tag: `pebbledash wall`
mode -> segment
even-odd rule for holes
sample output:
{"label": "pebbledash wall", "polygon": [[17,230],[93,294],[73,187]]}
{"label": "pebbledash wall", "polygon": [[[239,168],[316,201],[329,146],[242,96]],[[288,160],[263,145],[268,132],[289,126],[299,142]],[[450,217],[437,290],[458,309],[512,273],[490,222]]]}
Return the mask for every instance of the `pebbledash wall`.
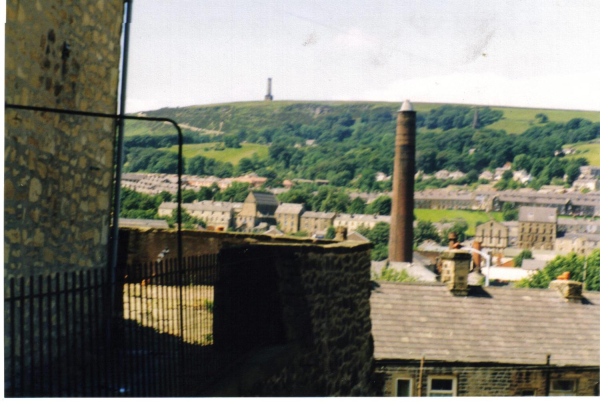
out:
{"label": "pebbledash wall", "polygon": [[[5,109],[5,276],[50,273],[105,265],[109,226],[115,121],[109,119]],[[75,1],[7,0],[5,68],[6,103],[116,114],[123,4],[123,0]]]}
{"label": "pebbledash wall", "polygon": [[[548,370],[543,366],[500,365],[495,363],[483,364],[438,363],[425,361],[422,375],[421,396],[428,396],[428,377],[456,378],[456,396],[524,396],[528,395],[543,396],[548,392],[552,395],[561,395],[550,390],[548,381],[559,380],[575,381],[575,395],[580,396],[590,396],[597,395],[599,375],[597,367],[584,368],[551,366]],[[399,361],[377,366],[378,375],[379,389],[383,389],[383,396],[395,396],[395,379],[411,379],[411,396],[417,396],[420,373],[419,361]]]}

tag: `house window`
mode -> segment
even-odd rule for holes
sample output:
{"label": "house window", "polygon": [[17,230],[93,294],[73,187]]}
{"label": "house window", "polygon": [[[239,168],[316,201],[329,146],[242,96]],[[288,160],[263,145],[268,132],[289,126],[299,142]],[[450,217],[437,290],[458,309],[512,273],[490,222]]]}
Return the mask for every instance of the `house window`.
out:
{"label": "house window", "polygon": [[395,378],[394,381],[395,388],[394,395],[398,397],[412,397],[412,378]]}
{"label": "house window", "polygon": [[550,395],[559,396],[576,396],[576,380],[551,380]]}
{"label": "house window", "polygon": [[533,389],[524,389],[526,390],[522,390],[520,394],[522,396],[535,396],[535,390]]}
{"label": "house window", "polygon": [[456,388],[456,377],[448,376],[436,376],[428,378],[428,396],[433,397],[449,397],[457,395]]}

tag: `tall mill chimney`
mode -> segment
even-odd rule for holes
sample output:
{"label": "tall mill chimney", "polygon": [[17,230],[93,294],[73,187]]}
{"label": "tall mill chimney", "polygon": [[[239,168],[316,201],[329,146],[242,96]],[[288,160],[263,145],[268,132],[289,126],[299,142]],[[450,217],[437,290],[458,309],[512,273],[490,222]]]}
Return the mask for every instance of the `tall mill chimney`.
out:
{"label": "tall mill chimney", "polygon": [[266,101],[272,101],[273,99],[273,97],[271,93],[272,82],[272,78],[268,78],[267,93],[267,94],[264,99]]}
{"label": "tall mill chimney", "polygon": [[395,152],[393,176],[392,208],[389,249],[389,262],[412,262],[413,256],[413,219],[414,197],[415,153],[416,114],[410,102],[406,99],[397,115],[397,124],[395,144]]}

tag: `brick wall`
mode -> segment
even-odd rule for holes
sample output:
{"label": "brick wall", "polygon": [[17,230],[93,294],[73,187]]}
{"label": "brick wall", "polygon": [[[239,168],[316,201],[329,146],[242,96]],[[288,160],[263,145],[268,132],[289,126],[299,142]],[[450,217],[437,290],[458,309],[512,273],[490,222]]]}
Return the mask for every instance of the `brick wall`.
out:
{"label": "brick wall", "polygon": [[[521,396],[525,392],[534,392],[536,396],[546,396],[546,372],[543,367],[538,366],[484,365],[432,365],[425,360],[421,391],[423,396],[428,396],[428,378],[435,376],[452,376],[456,378],[457,390],[457,396]],[[391,364],[387,365],[377,364],[377,375],[380,388],[380,393],[384,396],[394,396],[395,387],[394,382],[396,378],[412,378],[412,395],[417,397],[420,370],[419,363],[400,365]],[[550,380],[576,380],[576,395],[581,396],[593,396],[599,380],[598,368],[572,368],[550,367]]]}
{"label": "brick wall", "polygon": [[[115,121],[110,120],[6,109],[5,121],[5,275],[58,272],[66,269],[105,265],[109,222]],[[6,101],[10,103],[108,113],[116,113],[121,30],[123,9],[123,0],[71,1],[32,1],[7,0],[7,9],[5,65]]]}

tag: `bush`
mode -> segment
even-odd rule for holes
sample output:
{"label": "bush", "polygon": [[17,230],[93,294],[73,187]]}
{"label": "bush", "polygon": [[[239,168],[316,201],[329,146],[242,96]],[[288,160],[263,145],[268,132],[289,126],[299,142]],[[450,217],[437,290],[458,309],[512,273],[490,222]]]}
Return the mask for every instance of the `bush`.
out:
{"label": "bush", "polygon": [[400,272],[390,268],[386,267],[382,269],[380,274],[373,274],[373,280],[385,281],[394,282],[415,282],[418,280],[415,278],[410,276],[404,268]]}

